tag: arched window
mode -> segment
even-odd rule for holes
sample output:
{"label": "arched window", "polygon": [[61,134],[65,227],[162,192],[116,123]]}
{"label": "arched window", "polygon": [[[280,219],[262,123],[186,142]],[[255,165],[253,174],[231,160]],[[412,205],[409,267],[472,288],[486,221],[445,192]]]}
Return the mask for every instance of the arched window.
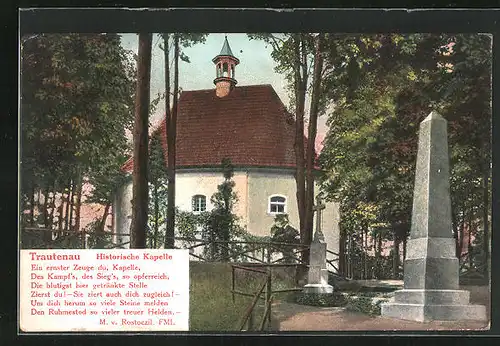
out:
{"label": "arched window", "polygon": [[233,65],[231,65],[231,78],[235,79],[235,66]]}
{"label": "arched window", "polygon": [[206,211],[206,196],[202,195],[196,195],[192,197],[192,211],[195,212],[201,212]]}
{"label": "arched window", "polygon": [[229,64],[225,63],[223,65],[223,75],[224,77],[228,77],[228,65]]}
{"label": "arched window", "polygon": [[222,75],[222,65],[219,63],[217,66],[217,77],[221,77]]}
{"label": "arched window", "polygon": [[274,195],[269,197],[269,203],[268,212],[271,214],[282,214],[286,213],[287,208],[286,207],[286,197],[279,195]]}

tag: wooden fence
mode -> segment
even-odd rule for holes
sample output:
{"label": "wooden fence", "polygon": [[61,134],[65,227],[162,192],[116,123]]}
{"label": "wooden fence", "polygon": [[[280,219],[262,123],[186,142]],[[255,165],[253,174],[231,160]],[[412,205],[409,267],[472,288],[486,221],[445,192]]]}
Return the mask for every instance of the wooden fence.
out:
{"label": "wooden fence", "polygon": [[[285,289],[277,289],[273,290],[272,285],[272,268],[277,266],[281,267],[286,266],[295,266],[298,264],[262,264],[252,265],[252,267],[237,265],[232,264],[232,274],[231,279],[232,283],[231,290],[233,301],[234,303],[236,294],[244,296],[252,297],[252,300],[245,310],[237,326],[237,330],[242,331],[253,331],[255,327],[255,309],[259,300],[260,299],[264,299],[264,312],[261,321],[257,330],[262,332],[266,326],[271,327],[272,315],[272,305],[275,294],[278,293],[300,291],[303,289],[297,287]],[[258,289],[253,293],[240,291],[235,289],[236,280],[235,279],[235,270],[240,270],[257,273],[264,276],[264,279],[258,287]],[[267,270],[256,269],[255,266],[263,266],[267,267]],[[263,293],[265,297],[261,297]]]}

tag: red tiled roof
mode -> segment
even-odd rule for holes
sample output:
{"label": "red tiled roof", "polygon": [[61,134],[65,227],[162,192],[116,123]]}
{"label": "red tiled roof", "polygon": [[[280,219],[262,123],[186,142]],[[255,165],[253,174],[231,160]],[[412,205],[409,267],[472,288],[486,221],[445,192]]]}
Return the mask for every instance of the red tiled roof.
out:
{"label": "red tiled roof", "polygon": [[[296,167],[294,150],[295,132],[295,124],[293,118],[286,109],[271,85],[236,86],[227,96],[220,98],[216,96],[215,89],[190,91],[185,91],[180,94],[177,125],[176,162],[177,167],[184,167],[219,166],[223,158],[229,158],[234,166],[283,167]],[[161,138],[166,157],[167,148],[165,119],[153,132],[153,136],[161,130]],[[133,158],[124,163],[123,170],[130,172],[133,168]]]}

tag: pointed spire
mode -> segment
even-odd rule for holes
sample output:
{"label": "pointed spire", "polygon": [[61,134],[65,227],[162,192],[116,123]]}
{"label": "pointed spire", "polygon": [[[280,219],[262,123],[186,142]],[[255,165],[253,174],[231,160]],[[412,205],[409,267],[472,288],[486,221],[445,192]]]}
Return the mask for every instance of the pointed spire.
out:
{"label": "pointed spire", "polygon": [[422,121],[439,120],[445,120],[438,112],[434,111],[433,111]]}
{"label": "pointed spire", "polygon": [[222,48],[219,54],[211,60],[214,62],[214,63],[222,57],[229,57],[235,60],[236,64],[239,64],[239,59],[235,57],[230,47],[227,36],[226,34],[225,39]]}
{"label": "pointed spire", "polygon": [[225,39],[223,46],[219,55],[222,56],[230,56],[234,57],[234,56],[229,45],[229,43],[227,39],[227,35],[226,34]]}

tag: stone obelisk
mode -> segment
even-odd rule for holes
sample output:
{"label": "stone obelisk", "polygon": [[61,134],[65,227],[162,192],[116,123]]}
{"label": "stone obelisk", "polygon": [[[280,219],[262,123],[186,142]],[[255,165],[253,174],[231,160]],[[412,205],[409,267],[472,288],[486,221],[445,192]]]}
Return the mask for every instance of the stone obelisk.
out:
{"label": "stone obelisk", "polygon": [[431,112],[420,124],[410,237],[407,243],[407,256],[404,263],[404,289],[395,292],[394,300],[381,305],[381,316],[410,320],[421,321],[439,320],[444,321],[467,320],[486,320],[486,306],[469,304],[469,291],[459,290],[459,264],[456,254],[455,240],[453,236],[449,176],[449,164],[447,130],[447,121],[436,112]]}

